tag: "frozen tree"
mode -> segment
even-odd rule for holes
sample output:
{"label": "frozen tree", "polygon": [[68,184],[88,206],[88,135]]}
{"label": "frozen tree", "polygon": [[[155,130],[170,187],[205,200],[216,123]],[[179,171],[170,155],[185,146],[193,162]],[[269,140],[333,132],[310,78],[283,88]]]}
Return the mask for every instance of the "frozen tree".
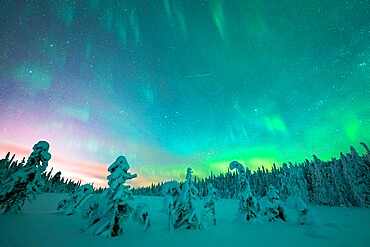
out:
{"label": "frozen tree", "polygon": [[89,224],[87,225],[91,225],[99,218],[98,214],[98,210],[99,204],[102,200],[103,193],[100,194],[92,194],[89,196],[82,202],[80,207],[79,208],[80,213],[82,218],[89,221]]}
{"label": "frozen tree", "polygon": [[167,215],[172,209],[173,205],[173,199],[174,197],[179,195],[179,186],[177,182],[175,181],[171,181],[163,184],[162,189],[162,195],[164,196],[163,201],[163,213],[164,211]]}
{"label": "frozen tree", "polygon": [[169,215],[171,220],[169,224],[173,224],[174,228],[198,229],[202,227],[201,216],[201,209],[199,206],[198,190],[194,185],[191,178],[192,176],[192,169],[189,167],[186,174],[186,181],[180,185],[180,189],[179,193],[174,195],[173,202],[173,210],[170,210]]}
{"label": "frozen tree", "polygon": [[229,164],[229,167],[231,170],[236,169],[239,173],[238,172],[239,191],[239,195],[240,199],[239,204],[239,212],[245,214],[245,217],[247,221],[248,221],[254,218],[258,218],[259,209],[259,205],[257,200],[256,199],[253,195],[251,191],[249,183],[246,177],[245,170],[244,166],[238,162],[234,161]]}
{"label": "frozen tree", "polygon": [[64,209],[64,213],[67,215],[71,215],[75,214],[77,209],[86,198],[88,196],[94,192],[93,188],[90,184],[86,184],[76,189],[72,194],[71,192],[70,196],[60,201],[57,206],[57,210],[59,210]]}
{"label": "frozen tree", "polygon": [[301,167],[290,166],[290,175],[288,181],[289,195],[300,198],[304,201],[308,202],[309,200],[308,190],[307,186],[307,182],[305,178]]}
{"label": "frozen tree", "polygon": [[342,154],[343,164],[347,172],[347,178],[350,184],[354,197],[354,204],[361,207],[368,207],[370,204],[370,167],[364,162],[366,162],[365,158],[359,156],[356,150],[351,145],[351,153],[346,155],[344,159]]}
{"label": "frozen tree", "polygon": [[[110,236],[114,237],[122,234],[124,223],[128,220],[130,215],[134,212],[134,204],[132,195],[130,189],[129,191],[130,186],[124,184],[127,180],[132,179],[137,177],[137,174],[132,174],[128,171],[130,167],[125,157],[120,155],[113,164],[111,164],[108,170],[111,174],[107,177],[109,188],[104,191],[101,196],[99,201],[97,202],[97,206],[92,208],[92,210],[87,212],[92,217],[92,223],[87,227],[86,232],[96,235]],[[146,211],[141,209],[142,222],[150,221]]]}
{"label": "frozen tree", "polygon": [[45,184],[43,179],[41,175],[45,170],[51,157],[50,153],[48,152],[49,148],[49,144],[45,141],[40,141],[33,146],[33,151],[30,155],[25,165],[20,167],[17,171],[11,174],[7,179],[2,182],[0,190],[0,208],[4,209],[3,213],[18,213],[24,205],[26,199],[31,200],[30,196],[34,197],[36,194],[40,193]]}
{"label": "frozen tree", "polygon": [[147,229],[150,225],[150,223],[148,211],[148,205],[145,203],[139,203],[136,207],[135,211],[133,213],[133,217],[132,215],[133,220],[139,222],[142,226],[143,224],[144,229]]}
{"label": "frozen tree", "polygon": [[214,188],[212,184],[213,183],[209,183],[207,189],[207,194],[205,198],[204,199],[204,203],[203,216],[207,215],[208,213],[212,213],[212,216],[213,220],[215,226],[216,224],[216,214],[215,205],[217,198],[217,189]]}
{"label": "frozen tree", "polygon": [[297,220],[297,224],[302,225],[309,225],[313,223],[313,219],[312,214],[308,208],[306,204],[301,198],[294,196],[289,196],[287,200],[287,205],[292,208],[294,208],[297,212],[298,213]]}
{"label": "frozen tree", "polygon": [[265,197],[262,198],[260,202],[261,211],[261,215],[266,219],[271,222],[271,221],[275,221],[275,219],[280,219],[286,222],[286,218],[285,207],[279,197],[279,193],[277,189],[274,186],[270,185]]}
{"label": "frozen tree", "polygon": [[278,176],[280,181],[279,186],[280,184],[280,190],[279,188],[280,194],[280,198],[285,201],[290,194],[291,192],[289,185],[290,175],[289,169],[286,163],[283,163],[281,169],[280,168],[280,173]]}
{"label": "frozen tree", "polygon": [[328,190],[326,182],[325,169],[326,164],[314,155],[313,154],[314,161],[311,167],[311,169],[313,169],[312,185],[313,189],[313,200],[317,203],[323,205],[332,205],[330,194]]}
{"label": "frozen tree", "polygon": [[350,184],[348,182],[345,178],[342,161],[334,158],[332,158],[332,165],[330,166],[331,172],[333,176],[333,186],[337,193],[337,197],[338,203],[340,206],[344,206],[349,207],[353,206],[351,202],[349,201],[352,201],[351,196]]}

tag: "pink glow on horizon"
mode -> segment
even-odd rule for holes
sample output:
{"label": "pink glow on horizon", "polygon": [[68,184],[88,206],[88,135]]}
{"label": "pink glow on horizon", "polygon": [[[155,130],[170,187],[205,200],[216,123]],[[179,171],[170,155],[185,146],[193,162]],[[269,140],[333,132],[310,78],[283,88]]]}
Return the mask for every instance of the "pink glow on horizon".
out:
{"label": "pink glow on horizon", "polygon": [[[107,187],[107,181],[106,177],[109,175],[108,168],[110,164],[105,164],[93,162],[85,161],[75,161],[77,160],[63,158],[52,154],[52,158],[49,162],[48,166],[47,171],[53,170],[53,174],[59,171],[63,172],[62,173],[62,177],[74,180],[76,182],[81,180],[82,183],[94,183],[95,187]],[[32,148],[29,149],[10,144],[7,144],[0,142],[0,158],[4,157],[9,152],[16,155],[15,160],[20,160],[25,156],[27,160],[27,158],[32,151]],[[128,182],[128,184],[136,187],[149,185],[152,183],[157,182],[140,175],[138,177]],[[135,169],[131,169],[131,173],[135,173]]]}

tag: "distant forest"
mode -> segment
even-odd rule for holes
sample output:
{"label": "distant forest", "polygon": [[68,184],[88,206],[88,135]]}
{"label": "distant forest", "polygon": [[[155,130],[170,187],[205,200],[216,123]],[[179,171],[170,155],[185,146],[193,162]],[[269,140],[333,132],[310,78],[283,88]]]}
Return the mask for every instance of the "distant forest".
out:
{"label": "distant forest", "polygon": [[[265,196],[268,188],[271,185],[278,189],[282,200],[286,200],[290,196],[300,197],[303,201],[321,205],[338,206],[343,206],[370,207],[370,151],[366,144],[361,143],[367,152],[363,155],[359,155],[355,149],[351,145],[349,153],[345,154],[341,153],[339,159],[333,158],[329,161],[323,161],[314,155],[312,161],[306,160],[302,163],[288,164],[284,163],[281,167],[277,167],[274,163],[271,170],[262,167],[252,172],[246,163],[246,176],[249,181],[252,192],[256,198],[261,198]],[[210,176],[206,178],[199,178],[195,176],[193,182],[201,198],[206,197],[208,183],[210,183],[217,189],[219,197],[224,199],[235,198],[239,198],[238,191],[239,191],[238,172],[228,170],[227,172],[216,175],[211,172]],[[81,187],[81,181],[76,182],[70,179],[64,179],[58,171],[54,176],[51,171],[42,173],[42,177],[45,183],[42,192],[61,193],[72,193]],[[0,160],[0,181],[3,181],[25,165],[24,159],[20,162],[14,160],[14,156],[10,157],[10,152],[4,158]],[[149,186],[131,189],[133,195],[158,196],[162,196],[162,188],[166,181]],[[105,188],[98,188],[93,192],[101,193]]]}
{"label": "distant forest", "polygon": [[[285,201],[290,196],[300,197],[303,201],[323,205],[352,207],[350,206],[366,207],[370,206],[370,151],[365,143],[360,143],[366,150],[365,155],[359,155],[353,146],[350,147],[350,153],[345,154],[341,153],[339,159],[333,158],[329,161],[323,161],[313,154],[313,161],[306,160],[302,163],[288,164],[284,163],[281,167],[276,167],[275,163],[270,171],[262,166],[253,172],[248,168],[248,164],[244,164],[246,167],[246,174],[249,181],[252,192],[256,198],[261,198],[265,196],[269,186],[272,185],[279,190],[281,199]],[[201,198],[207,195],[207,186],[210,182],[218,191],[219,198],[238,198],[238,176],[237,172],[228,170],[227,172],[216,175],[211,172],[210,176],[202,179],[194,177],[194,184],[197,188]],[[162,196],[162,188],[165,183],[161,182],[150,186],[132,189],[133,195]]]}

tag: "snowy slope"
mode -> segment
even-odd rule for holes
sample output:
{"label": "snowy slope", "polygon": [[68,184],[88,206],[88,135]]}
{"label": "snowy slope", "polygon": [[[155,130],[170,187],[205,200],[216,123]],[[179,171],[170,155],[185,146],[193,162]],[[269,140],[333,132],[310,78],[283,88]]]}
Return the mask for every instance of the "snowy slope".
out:
{"label": "snowy slope", "polygon": [[252,224],[244,221],[235,213],[238,206],[238,200],[221,200],[217,202],[217,226],[213,226],[212,218],[206,218],[207,228],[200,230],[177,230],[173,232],[168,232],[168,217],[162,212],[163,198],[159,197],[136,197],[135,202],[147,202],[150,206],[150,214],[152,225],[147,231],[143,231],[140,225],[133,221],[129,222],[123,235],[115,238],[109,238],[84,234],[81,229],[86,226],[87,222],[81,219],[78,215],[66,216],[61,212],[56,211],[56,205],[67,194],[41,194],[32,203],[25,206],[22,213],[15,215],[0,215],[0,246],[69,246],[159,246],[163,247],[170,246],[180,247],[185,246],[259,246],[369,246],[370,240],[370,209],[314,206],[312,208],[317,219],[317,226],[298,226],[295,221],[297,216],[294,210],[288,210],[289,216],[287,223],[281,222]]}

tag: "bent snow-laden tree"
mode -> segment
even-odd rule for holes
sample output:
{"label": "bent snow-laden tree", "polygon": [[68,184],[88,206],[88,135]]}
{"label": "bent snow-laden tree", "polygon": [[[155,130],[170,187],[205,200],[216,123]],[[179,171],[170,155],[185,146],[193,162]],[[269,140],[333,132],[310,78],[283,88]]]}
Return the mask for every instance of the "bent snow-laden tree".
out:
{"label": "bent snow-laden tree", "polygon": [[41,175],[45,170],[48,164],[48,162],[51,158],[51,154],[48,152],[49,148],[49,144],[45,141],[40,141],[33,146],[33,151],[30,155],[25,165],[19,166],[19,169],[13,173],[6,179],[1,183],[0,194],[0,208],[4,210],[2,214],[11,213],[16,213],[20,212],[24,204],[26,199],[31,200],[30,196],[34,197],[36,194],[40,193],[45,184],[43,179]]}
{"label": "bent snow-laden tree", "polygon": [[113,164],[107,169],[111,174],[107,177],[109,188],[104,191],[100,196],[100,200],[96,201],[91,204],[97,204],[87,213],[92,217],[91,224],[86,228],[86,232],[96,235],[101,235],[109,237],[114,237],[122,234],[124,224],[129,218],[132,213],[135,212],[134,218],[147,227],[150,225],[148,216],[147,207],[141,204],[139,206],[137,210],[135,211],[133,198],[130,189],[129,191],[130,186],[124,184],[127,180],[132,179],[137,177],[137,174],[132,174],[128,171],[130,167],[125,157],[120,155]]}
{"label": "bent snow-laden tree", "polygon": [[76,214],[77,208],[79,208],[84,200],[90,195],[94,192],[93,187],[89,184],[85,184],[77,189],[66,198],[60,201],[57,206],[57,210],[59,210],[64,209],[64,213],[67,215],[71,215]]}
{"label": "bent snow-laden tree", "polygon": [[236,169],[238,172],[238,180],[240,189],[239,194],[240,199],[239,206],[239,212],[245,214],[245,217],[247,221],[248,221],[254,218],[258,218],[259,210],[259,206],[258,202],[254,196],[253,195],[251,191],[249,183],[246,177],[245,169],[243,165],[236,161],[234,161],[230,163],[229,167],[231,170]]}
{"label": "bent snow-laden tree", "polygon": [[[192,176],[192,169],[187,167],[186,181],[180,185],[180,191],[174,195],[173,202],[173,209],[169,211],[170,224],[174,224],[173,225],[175,229],[179,228],[192,229],[199,229],[202,227],[201,216],[201,210],[199,207],[198,189],[194,185],[191,178]],[[172,229],[171,225],[169,229]]]}

